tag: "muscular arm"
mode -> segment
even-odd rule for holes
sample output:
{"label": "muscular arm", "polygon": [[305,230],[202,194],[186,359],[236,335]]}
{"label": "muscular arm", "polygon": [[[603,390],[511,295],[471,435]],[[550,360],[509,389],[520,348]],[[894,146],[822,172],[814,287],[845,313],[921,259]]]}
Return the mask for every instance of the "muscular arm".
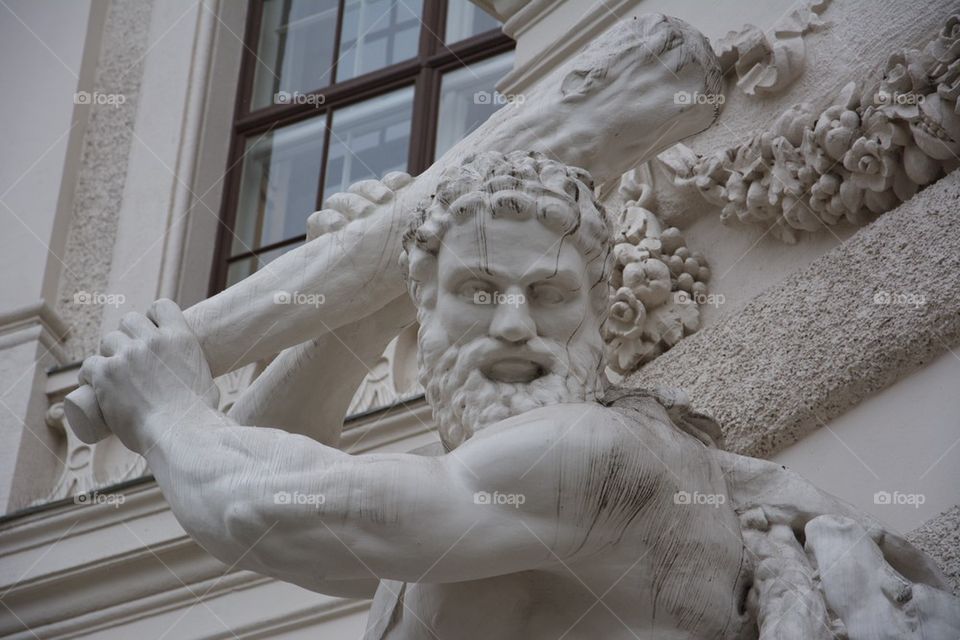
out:
{"label": "muscular arm", "polygon": [[[535,411],[502,424],[493,435],[473,439],[451,454],[434,458],[402,454],[350,455],[303,437],[265,428],[249,429],[234,426],[228,418],[208,408],[200,409],[146,452],[148,462],[181,524],[209,552],[223,561],[322,591],[329,582],[377,577],[407,581],[447,582],[469,580],[545,566],[589,554],[605,542],[605,535],[590,535],[596,520],[615,520],[623,510],[639,510],[644,505],[616,499],[602,506],[578,505],[572,494],[564,495],[564,468],[575,483],[590,483],[588,469],[615,448],[618,436],[604,432],[605,409],[592,405],[568,405]],[[500,504],[477,504],[476,492],[508,497]],[[164,419],[158,415],[149,429],[160,432]],[[567,422],[578,417],[580,429],[567,429]]]}
{"label": "muscular arm", "polygon": [[271,424],[290,433],[307,435],[329,446],[338,446],[343,420],[356,391],[366,375],[373,369],[389,343],[406,326],[415,320],[415,310],[408,296],[404,293],[378,312],[349,325],[282,352],[238,399],[229,412],[229,416],[241,425]]}

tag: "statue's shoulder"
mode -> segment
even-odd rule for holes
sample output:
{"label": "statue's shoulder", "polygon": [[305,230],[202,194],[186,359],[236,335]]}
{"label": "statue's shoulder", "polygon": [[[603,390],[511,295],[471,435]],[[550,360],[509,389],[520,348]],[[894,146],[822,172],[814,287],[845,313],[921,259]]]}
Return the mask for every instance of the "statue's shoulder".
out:
{"label": "statue's shoulder", "polygon": [[613,386],[607,389],[601,402],[603,406],[624,416],[629,420],[639,422],[653,420],[667,423],[712,448],[723,449],[723,434],[720,424],[710,416],[694,411],[687,395],[682,389],[665,387],[647,388],[638,388]]}

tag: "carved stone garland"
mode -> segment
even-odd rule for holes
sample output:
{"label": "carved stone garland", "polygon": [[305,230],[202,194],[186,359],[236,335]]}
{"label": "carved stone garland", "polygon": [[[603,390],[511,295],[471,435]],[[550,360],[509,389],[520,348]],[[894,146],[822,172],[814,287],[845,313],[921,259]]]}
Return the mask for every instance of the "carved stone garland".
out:
{"label": "carved stone garland", "polygon": [[677,185],[694,185],[704,199],[722,209],[721,220],[757,224],[785,243],[796,243],[799,232],[815,232],[843,221],[858,226],[891,209],[960,164],[960,109],[960,16],[952,15],[938,35],[922,49],[908,49],[890,56],[882,80],[863,90],[857,82],[848,84],[833,105],[818,113],[806,102],[794,106],[781,115],[771,131],[756,135],[749,142],[700,158],[675,177]]}
{"label": "carved stone garland", "polygon": [[628,375],[700,328],[700,304],[705,301],[710,271],[702,254],[689,250],[679,229],[672,227],[663,229],[660,220],[649,208],[653,190],[647,184],[640,184],[637,199],[627,201],[621,209],[617,223],[618,232],[614,248],[615,262],[610,281],[611,292],[610,307],[604,330],[608,367],[619,375]]}

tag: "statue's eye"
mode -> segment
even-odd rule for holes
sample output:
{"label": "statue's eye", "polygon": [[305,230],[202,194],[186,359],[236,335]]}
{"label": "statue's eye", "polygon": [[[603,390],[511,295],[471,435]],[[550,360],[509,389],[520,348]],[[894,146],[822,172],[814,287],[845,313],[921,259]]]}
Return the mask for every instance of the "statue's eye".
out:
{"label": "statue's eye", "polygon": [[478,304],[489,304],[495,291],[495,287],[490,283],[480,280],[472,279],[465,282],[459,286],[458,293],[461,297]]}
{"label": "statue's eye", "polygon": [[567,296],[565,291],[555,285],[549,284],[538,284],[531,287],[531,293],[534,300],[539,303],[544,304],[557,304],[565,301]]}

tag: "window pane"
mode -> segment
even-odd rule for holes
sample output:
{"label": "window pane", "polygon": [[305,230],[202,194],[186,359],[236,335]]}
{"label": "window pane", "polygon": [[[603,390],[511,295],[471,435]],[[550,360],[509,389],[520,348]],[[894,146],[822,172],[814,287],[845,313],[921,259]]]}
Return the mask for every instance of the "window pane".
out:
{"label": "window pane", "polygon": [[447,44],[454,43],[493,29],[500,29],[501,23],[468,0],[449,0],[448,5],[444,39]]}
{"label": "window pane", "polygon": [[307,218],[315,209],[325,130],[325,117],[321,116],[281,128],[267,134],[251,136],[248,140],[244,160],[231,255],[237,255],[305,233]]}
{"label": "window pane", "polygon": [[509,72],[512,66],[514,54],[510,51],[487,60],[445,74],[442,79],[435,151],[435,158],[439,159],[446,151],[485,121],[488,117],[507,102],[501,94],[495,92],[494,85],[502,77]]}
{"label": "window pane", "polygon": [[227,282],[225,286],[229,287],[252,274],[253,272],[262,268],[281,255],[299,246],[302,243],[294,243],[294,244],[276,249],[231,263],[228,268]]}
{"label": "window pane", "polygon": [[346,0],[340,44],[340,57],[337,64],[337,83],[417,56],[418,50],[422,0]]}
{"label": "window pane", "polygon": [[413,87],[408,87],[338,110],[333,113],[323,199],[334,193],[345,190],[356,181],[371,178],[380,178],[387,172],[407,169],[414,92]]}
{"label": "window pane", "polygon": [[[277,92],[305,93],[327,86],[331,81],[338,6],[337,0],[264,0],[258,47],[256,53],[252,110],[274,104]],[[282,94],[278,102],[285,102]]]}

